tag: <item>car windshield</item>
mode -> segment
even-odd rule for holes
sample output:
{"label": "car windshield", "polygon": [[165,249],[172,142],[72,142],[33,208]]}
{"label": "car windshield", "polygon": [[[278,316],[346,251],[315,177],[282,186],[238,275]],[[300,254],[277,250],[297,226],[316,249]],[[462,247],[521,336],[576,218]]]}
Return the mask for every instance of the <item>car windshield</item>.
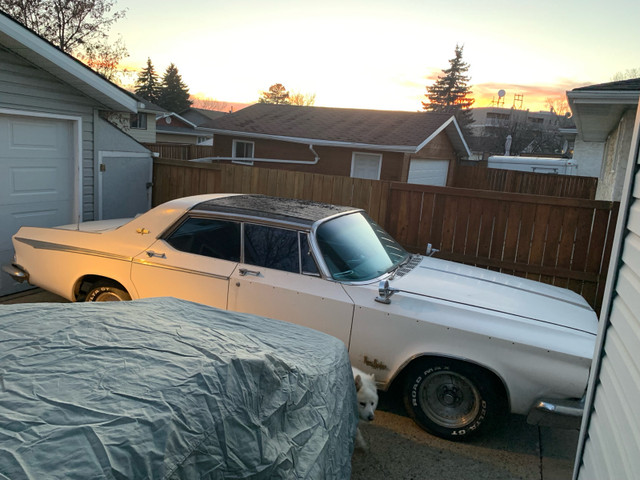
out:
{"label": "car windshield", "polygon": [[364,281],[373,279],[401,265],[410,255],[387,233],[364,213],[356,213],[337,217],[321,224],[316,231],[316,239],[324,260],[332,277],[337,280]]}

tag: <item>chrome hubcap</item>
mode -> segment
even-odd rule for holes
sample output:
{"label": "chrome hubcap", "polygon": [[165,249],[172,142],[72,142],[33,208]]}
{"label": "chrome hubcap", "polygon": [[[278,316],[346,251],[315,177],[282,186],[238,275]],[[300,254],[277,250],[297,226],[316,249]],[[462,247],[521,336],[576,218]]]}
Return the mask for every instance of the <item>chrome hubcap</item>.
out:
{"label": "chrome hubcap", "polygon": [[440,371],[430,374],[421,385],[418,392],[418,400],[422,409],[431,420],[441,426],[448,428],[460,428],[470,423],[478,414],[480,410],[481,397],[479,392],[472,382],[462,375],[448,371]]}

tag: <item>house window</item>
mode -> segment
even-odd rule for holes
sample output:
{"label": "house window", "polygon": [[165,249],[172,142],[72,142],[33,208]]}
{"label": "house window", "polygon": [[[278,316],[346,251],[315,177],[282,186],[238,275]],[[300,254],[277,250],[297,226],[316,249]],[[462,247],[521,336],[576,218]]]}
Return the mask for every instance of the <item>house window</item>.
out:
{"label": "house window", "polygon": [[380,178],[381,165],[382,161],[382,154],[359,153],[355,152],[352,154],[351,177],[356,178],[379,180]]}
{"label": "house window", "polygon": [[135,114],[130,114],[130,128],[135,129],[142,129],[147,130],[147,115],[144,113],[139,113]]}
{"label": "house window", "polygon": [[[233,140],[232,157],[242,159],[249,159],[254,158],[254,142],[235,140]],[[248,165],[253,165],[253,161],[247,160],[238,160],[233,162]]]}

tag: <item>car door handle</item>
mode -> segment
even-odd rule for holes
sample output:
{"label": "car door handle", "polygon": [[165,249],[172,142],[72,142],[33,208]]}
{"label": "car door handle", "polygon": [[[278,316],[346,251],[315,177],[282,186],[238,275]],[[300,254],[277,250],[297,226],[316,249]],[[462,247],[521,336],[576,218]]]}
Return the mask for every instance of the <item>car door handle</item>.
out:
{"label": "car door handle", "polygon": [[166,255],[163,253],[156,253],[155,251],[149,250],[145,252],[148,256],[149,257],[166,258]]}
{"label": "car door handle", "polygon": [[239,270],[239,274],[242,276],[252,275],[258,277],[260,276],[260,272],[259,271],[251,270],[244,268],[240,268]]}

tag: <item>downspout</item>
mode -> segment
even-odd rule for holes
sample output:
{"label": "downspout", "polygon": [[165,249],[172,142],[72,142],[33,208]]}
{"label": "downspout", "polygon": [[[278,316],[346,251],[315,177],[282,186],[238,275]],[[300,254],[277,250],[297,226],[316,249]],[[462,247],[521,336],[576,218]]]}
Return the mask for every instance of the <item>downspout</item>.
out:
{"label": "downspout", "polygon": [[188,161],[204,163],[207,162],[222,161],[245,162],[260,162],[273,163],[290,164],[313,165],[318,164],[320,157],[314,149],[312,144],[309,144],[309,148],[314,156],[314,161],[298,160],[275,159],[265,158],[222,157],[206,157],[190,160]]}

